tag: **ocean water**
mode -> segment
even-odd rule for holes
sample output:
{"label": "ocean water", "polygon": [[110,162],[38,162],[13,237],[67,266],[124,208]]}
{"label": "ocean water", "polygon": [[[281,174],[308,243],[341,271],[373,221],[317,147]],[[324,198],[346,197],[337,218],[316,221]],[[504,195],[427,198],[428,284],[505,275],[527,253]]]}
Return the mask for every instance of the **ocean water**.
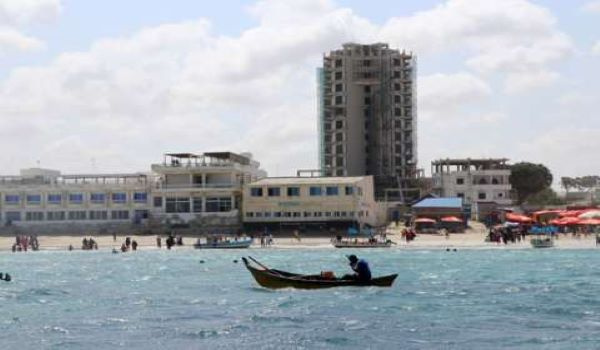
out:
{"label": "ocean water", "polygon": [[109,251],[75,252],[0,253],[0,271],[12,273],[13,282],[0,282],[0,349],[405,349],[600,349],[600,252],[595,250],[460,250],[456,252],[441,250],[363,250],[354,252],[368,260],[375,275],[400,273],[393,288],[342,288],[312,291],[286,290],[271,291],[259,287],[241,263],[233,263],[243,254],[249,254],[272,267],[295,272],[310,273],[333,269],[338,275],[349,271],[344,255],[352,251],[328,249],[308,250],[251,249],[238,251],[144,251],[114,255]]}

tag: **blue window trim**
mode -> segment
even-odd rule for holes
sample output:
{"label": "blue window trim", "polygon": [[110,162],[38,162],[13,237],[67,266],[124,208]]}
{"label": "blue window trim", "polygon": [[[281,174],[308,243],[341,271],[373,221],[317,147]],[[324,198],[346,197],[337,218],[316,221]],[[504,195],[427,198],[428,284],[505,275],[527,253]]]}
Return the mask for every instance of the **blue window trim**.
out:
{"label": "blue window trim", "polygon": [[26,202],[29,204],[40,204],[42,200],[42,196],[38,194],[39,195],[26,195]]}
{"label": "blue window trim", "polygon": [[72,193],[74,194],[69,194],[68,198],[70,203],[80,204],[83,203],[83,199],[84,197],[82,193]]}
{"label": "blue window trim", "polygon": [[322,188],[318,186],[311,186],[309,190],[310,194],[310,196],[321,196],[322,194]]}
{"label": "blue window trim", "polygon": [[127,199],[127,194],[123,192],[119,192],[117,193],[112,193],[112,194],[111,198],[113,203],[126,203]]}
{"label": "blue window trim", "polygon": [[148,198],[148,194],[145,192],[135,192],[133,196],[134,198],[134,202],[139,203],[147,203]]}
{"label": "blue window trim", "polygon": [[106,199],[106,197],[105,193],[91,193],[90,196],[90,201],[94,203],[104,203]]}
{"label": "blue window trim", "polygon": [[5,203],[8,204],[19,204],[20,202],[20,196],[18,195],[5,195]]}
{"label": "blue window trim", "polygon": [[49,194],[48,193],[47,198],[48,203],[53,204],[58,204],[62,203],[62,195],[60,194]]}
{"label": "blue window trim", "polygon": [[326,195],[329,196],[336,196],[339,194],[339,190],[337,186],[327,186],[326,189]]}

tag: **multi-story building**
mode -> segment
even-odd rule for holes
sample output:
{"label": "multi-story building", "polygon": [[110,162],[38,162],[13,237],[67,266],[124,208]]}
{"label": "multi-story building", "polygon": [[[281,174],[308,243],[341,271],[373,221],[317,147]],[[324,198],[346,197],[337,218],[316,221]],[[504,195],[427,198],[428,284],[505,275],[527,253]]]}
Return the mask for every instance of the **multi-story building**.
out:
{"label": "multi-story building", "polygon": [[511,171],[506,159],[441,159],[432,162],[432,175],[434,192],[443,197],[458,197],[463,198],[466,204],[473,207],[473,213],[476,218],[481,218],[497,208],[497,206],[506,206],[512,204],[511,194],[512,188],[509,179]]}
{"label": "multi-story building", "polygon": [[78,232],[83,234],[91,225],[96,229],[106,229],[120,227],[124,224],[139,224],[148,219],[149,200],[152,180],[151,176],[142,173],[124,174],[97,174],[61,175],[59,171],[35,168],[22,170],[20,176],[0,176],[0,218],[5,227],[26,227],[35,228],[35,232],[44,233],[53,231],[67,233]]}
{"label": "multi-story building", "polygon": [[245,186],[243,200],[243,219],[245,227],[251,229],[262,230],[266,228],[277,230],[294,229],[317,229],[340,228],[344,229],[350,226],[356,227],[367,224],[375,226],[381,223],[378,203],[374,200],[372,175],[361,177],[287,177],[265,178]]}
{"label": "multi-story building", "polygon": [[403,195],[409,191],[413,181],[417,175],[417,140],[416,95],[416,57],[411,54],[392,49],[387,44],[381,43],[366,45],[347,43],[340,49],[332,51],[323,57],[323,67],[318,70],[319,136],[320,168],[325,176],[357,176],[372,175],[374,179],[376,199],[404,201]]}
{"label": "multi-story building", "polygon": [[0,218],[3,228],[11,230],[25,228],[38,233],[81,233],[125,229],[129,231],[160,230],[178,225],[196,228],[200,230],[233,230],[241,227],[240,203],[243,185],[267,175],[259,168],[260,164],[249,154],[237,154],[229,152],[215,152],[198,155],[192,154],[166,154],[162,163],[152,165],[152,173],[61,175],[59,171],[43,169],[23,169],[20,176],[0,176]]}
{"label": "multi-story building", "polygon": [[152,192],[153,205],[152,214],[158,221],[167,221],[172,224],[185,223],[190,223],[206,230],[236,229],[240,227],[241,221],[240,211],[242,191],[242,186],[266,176],[265,172],[259,168],[260,163],[252,159],[252,155],[248,153],[239,155],[231,152],[213,152],[200,155],[186,153],[178,154],[166,154],[163,163],[151,165],[153,172],[158,175],[156,185]]}

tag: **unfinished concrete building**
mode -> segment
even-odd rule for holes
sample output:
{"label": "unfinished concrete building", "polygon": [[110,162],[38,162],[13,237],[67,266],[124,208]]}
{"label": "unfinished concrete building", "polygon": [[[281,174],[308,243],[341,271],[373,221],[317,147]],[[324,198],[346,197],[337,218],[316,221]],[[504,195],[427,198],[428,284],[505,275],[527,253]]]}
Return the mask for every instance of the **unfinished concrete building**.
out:
{"label": "unfinished concrete building", "polygon": [[416,58],[411,54],[392,49],[387,44],[379,43],[365,45],[350,43],[323,56],[323,67],[318,69],[319,133],[320,167],[323,174],[329,176],[355,176],[374,175],[375,195],[378,200],[397,201],[402,202],[406,200],[407,193],[414,192],[414,181],[417,175],[417,157],[416,88]]}

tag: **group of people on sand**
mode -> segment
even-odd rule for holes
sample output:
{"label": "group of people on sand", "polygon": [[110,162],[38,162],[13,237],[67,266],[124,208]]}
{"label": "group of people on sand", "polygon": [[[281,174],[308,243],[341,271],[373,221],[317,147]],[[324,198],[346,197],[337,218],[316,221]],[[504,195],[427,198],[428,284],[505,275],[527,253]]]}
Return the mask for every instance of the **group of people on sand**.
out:
{"label": "group of people on sand", "polygon": [[504,244],[521,242],[523,240],[524,242],[527,233],[527,229],[523,226],[517,226],[515,227],[494,227],[490,228],[487,239],[486,240],[490,242],[494,242],[498,244]]}
{"label": "group of people on sand", "polygon": [[82,250],[96,250],[98,249],[98,245],[96,241],[92,238],[90,236],[89,240],[88,238],[84,238],[82,241]]}
{"label": "group of people on sand", "polygon": [[125,241],[122,243],[121,248],[121,252],[127,252],[131,250],[132,251],[136,251],[138,246],[138,244],[134,239],[133,241],[130,237],[126,237]]}
{"label": "group of people on sand", "polygon": [[405,239],[406,243],[408,243],[415,239],[417,235],[415,229],[411,227],[407,227],[402,230],[401,235],[402,238]]}
{"label": "group of people on sand", "polygon": [[268,247],[272,245],[274,241],[273,238],[272,234],[263,234],[262,236],[261,234],[260,244],[261,242],[261,247]]}
{"label": "group of people on sand", "polygon": [[12,246],[12,252],[16,252],[27,251],[29,247],[34,251],[39,250],[39,244],[38,240],[37,235],[29,235],[31,236],[23,235],[15,235],[15,242]]}

